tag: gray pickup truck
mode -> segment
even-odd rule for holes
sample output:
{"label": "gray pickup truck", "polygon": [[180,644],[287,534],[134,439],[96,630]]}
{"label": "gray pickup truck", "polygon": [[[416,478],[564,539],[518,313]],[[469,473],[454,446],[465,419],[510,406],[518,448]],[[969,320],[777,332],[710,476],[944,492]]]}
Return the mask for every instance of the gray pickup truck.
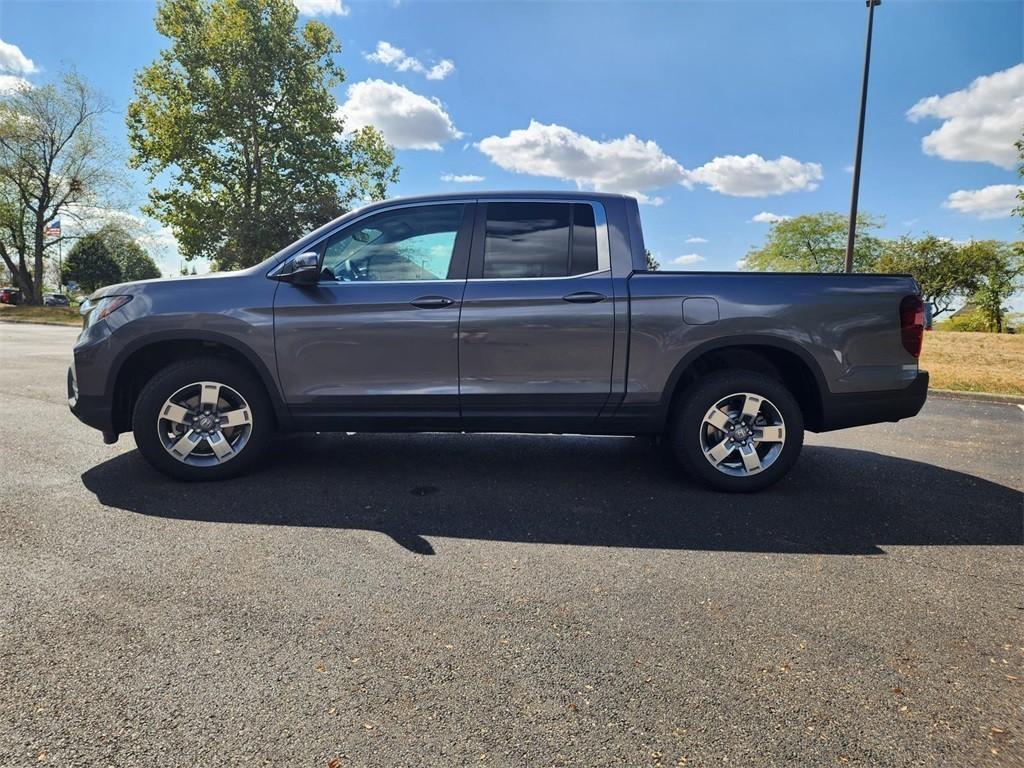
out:
{"label": "gray pickup truck", "polygon": [[928,375],[917,367],[925,320],[918,286],[909,276],[648,271],[637,203],[627,196],[594,193],[519,192],[418,197],[373,204],[338,218],[254,267],[231,273],[130,283],[100,289],[83,305],[84,327],[76,344],[67,384],[71,411],[111,442],[131,430],[141,453],[160,471],[184,480],[233,476],[251,466],[276,431],[488,431],[660,436],[688,474],[722,491],[755,491],[781,479],[801,451],[804,430],[820,431],[912,417],[926,401]]}

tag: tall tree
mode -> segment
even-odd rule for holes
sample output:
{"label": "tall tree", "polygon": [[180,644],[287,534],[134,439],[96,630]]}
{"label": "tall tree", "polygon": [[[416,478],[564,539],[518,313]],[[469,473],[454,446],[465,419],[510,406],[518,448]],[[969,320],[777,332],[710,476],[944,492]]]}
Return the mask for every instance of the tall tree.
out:
{"label": "tall tree", "polygon": [[[844,267],[848,222],[847,215],[831,212],[821,212],[779,221],[772,225],[764,245],[749,251],[745,258],[745,269],[766,271],[842,272]],[[854,271],[866,271],[874,268],[881,251],[882,241],[869,233],[879,227],[882,222],[867,214],[859,214],[857,220],[857,234],[854,255]]]}
{"label": "tall tree", "polygon": [[398,176],[393,151],[374,128],[365,128],[347,135],[329,89],[344,82],[344,70],[333,61],[342,48],[328,26],[312,20],[299,29],[293,0],[163,0],[157,11],[156,28],[171,41],[158,60],[136,74],[134,99],[127,114],[133,166],[148,169],[152,178],[169,171],[169,184],[151,191],[147,211],[172,229],[184,259],[209,258],[222,270],[255,264],[308,230],[341,213],[356,199],[381,199]]}
{"label": "tall tree", "polygon": [[62,283],[77,282],[84,292],[88,294],[103,286],[121,282],[123,278],[120,266],[113,256],[102,234],[92,233],[77,240],[64,261],[61,274]]}
{"label": "tall tree", "polygon": [[74,73],[68,73],[60,83],[35,88],[24,85],[0,101],[0,256],[21,290],[25,303],[42,304],[45,256],[60,241],[46,238],[47,226],[62,216],[76,218],[76,207],[102,205],[117,179],[110,169],[116,165],[100,131],[99,117],[105,110],[105,101]]}
{"label": "tall tree", "polygon": [[978,289],[979,283],[978,275],[981,270],[975,251],[948,240],[928,235],[918,240],[905,236],[895,240],[884,242],[881,255],[875,267],[879,272],[912,274],[921,287],[924,299],[931,303],[933,318],[947,312]]}

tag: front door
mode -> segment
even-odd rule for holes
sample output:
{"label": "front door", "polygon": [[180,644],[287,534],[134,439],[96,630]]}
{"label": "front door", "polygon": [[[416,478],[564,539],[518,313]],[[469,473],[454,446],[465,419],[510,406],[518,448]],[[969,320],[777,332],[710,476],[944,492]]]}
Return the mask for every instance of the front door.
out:
{"label": "front door", "polygon": [[465,428],[534,431],[585,429],[594,420],[610,395],[614,328],[614,301],[603,209],[599,204],[552,201],[495,201],[478,204],[476,232],[460,324],[460,390]]}
{"label": "front door", "polygon": [[275,336],[279,373],[285,397],[298,425],[327,429],[358,429],[364,426],[401,430],[452,428],[458,421],[458,328],[473,221],[473,204],[460,203],[403,206],[374,214],[343,227],[321,243],[321,280],[316,286],[303,287],[282,283],[275,296]]}

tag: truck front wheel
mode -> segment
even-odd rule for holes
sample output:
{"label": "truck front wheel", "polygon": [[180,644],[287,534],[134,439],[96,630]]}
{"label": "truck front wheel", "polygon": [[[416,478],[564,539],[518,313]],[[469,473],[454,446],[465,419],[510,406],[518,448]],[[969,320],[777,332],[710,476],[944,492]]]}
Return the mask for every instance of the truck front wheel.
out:
{"label": "truck front wheel", "polygon": [[274,430],[274,419],[271,405],[262,384],[249,372],[230,361],[214,357],[202,357],[178,361],[158,372],[143,387],[136,402],[133,415],[133,431],[138,449],[154,467],[169,476],[184,480],[214,480],[237,475],[247,470],[267,445]]}
{"label": "truck front wheel", "polygon": [[799,405],[784,385],[771,377],[751,371],[734,370],[716,372],[703,377],[681,394],[669,426],[669,437],[674,457],[692,476],[714,489],[727,492],[752,492],[774,484],[786,474],[798,457],[803,443],[803,419]]}

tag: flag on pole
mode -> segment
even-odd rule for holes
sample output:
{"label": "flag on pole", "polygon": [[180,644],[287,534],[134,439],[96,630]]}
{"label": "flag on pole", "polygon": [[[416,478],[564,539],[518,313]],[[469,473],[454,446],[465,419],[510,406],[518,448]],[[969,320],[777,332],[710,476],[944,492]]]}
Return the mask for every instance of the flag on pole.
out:
{"label": "flag on pole", "polygon": [[57,238],[61,237],[61,223],[59,218],[54,220],[44,228],[44,237],[53,238]]}

